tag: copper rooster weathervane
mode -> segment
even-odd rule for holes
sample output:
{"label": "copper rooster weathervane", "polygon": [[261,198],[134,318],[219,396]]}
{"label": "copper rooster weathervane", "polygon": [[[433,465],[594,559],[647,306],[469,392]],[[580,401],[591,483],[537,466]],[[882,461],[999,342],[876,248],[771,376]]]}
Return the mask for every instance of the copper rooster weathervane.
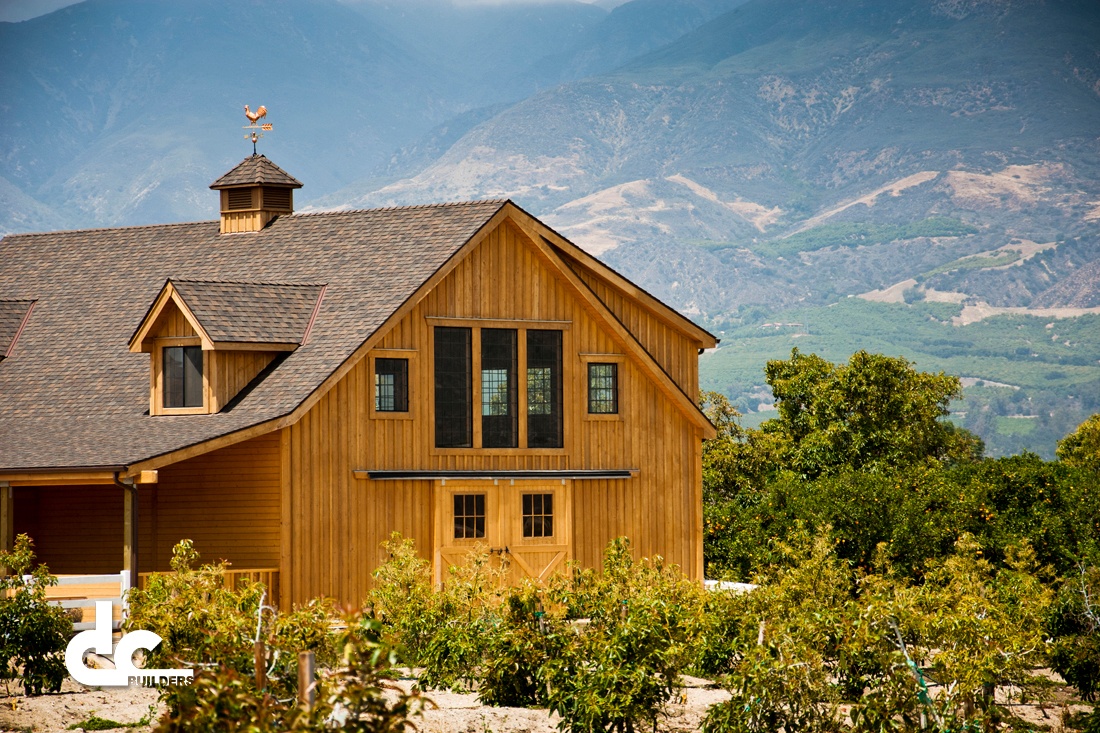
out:
{"label": "copper rooster weathervane", "polygon": [[253,154],[257,154],[256,145],[259,139],[263,137],[263,132],[272,131],[274,126],[270,123],[266,123],[258,124],[259,120],[265,118],[267,114],[267,108],[261,104],[255,112],[251,111],[249,105],[244,105],[244,113],[250,124],[242,128],[251,131],[246,134],[246,139],[250,139],[253,145]]}

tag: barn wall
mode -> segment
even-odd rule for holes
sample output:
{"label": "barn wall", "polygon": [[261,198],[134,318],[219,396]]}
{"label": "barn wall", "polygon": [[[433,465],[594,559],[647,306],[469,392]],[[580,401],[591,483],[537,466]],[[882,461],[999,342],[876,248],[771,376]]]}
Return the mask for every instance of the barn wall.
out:
{"label": "barn wall", "polygon": [[[586,565],[598,565],[605,543],[616,535],[629,535],[638,555],[660,554],[695,576],[701,573],[701,481],[698,463],[701,434],[632,360],[546,265],[520,231],[506,223],[491,233],[384,336],[378,346],[317,402],[301,420],[286,430],[287,492],[284,503],[283,599],[298,603],[320,594],[358,603],[370,587],[371,573],[384,557],[378,546],[395,530],[415,539],[424,556],[430,556],[433,526],[430,481],[374,481],[354,476],[355,470],[633,469],[632,479],[574,482],[574,556]],[[436,449],[433,442],[433,325],[563,329],[564,448],[558,449]],[[373,413],[372,357],[409,358],[409,414]],[[620,366],[620,414],[615,418],[587,415],[587,360],[614,359]],[[695,368],[695,353],[661,321],[644,322],[649,347],[667,356],[669,368],[686,373]],[[621,320],[644,320],[620,302]],[[694,391],[695,378],[682,377],[687,388]]]}

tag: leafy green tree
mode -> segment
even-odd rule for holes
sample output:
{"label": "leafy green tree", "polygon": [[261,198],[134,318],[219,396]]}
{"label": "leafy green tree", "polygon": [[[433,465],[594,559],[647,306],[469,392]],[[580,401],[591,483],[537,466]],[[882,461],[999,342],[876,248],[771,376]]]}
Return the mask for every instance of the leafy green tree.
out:
{"label": "leafy green tree", "polygon": [[852,355],[847,364],[835,365],[816,355],[804,355],[794,348],[789,360],[769,361],[764,372],[775,398],[779,416],[762,424],[761,431],[782,437],[781,459],[785,467],[809,478],[843,469],[861,469],[888,472],[930,459],[967,459],[980,455],[980,444],[972,437],[940,420],[947,415],[950,400],[962,395],[958,377],[916,371],[906,359],[861,351]]}
{"label": "leafy green tree", "polygon": [[1086,701],[1094,701],[1100,691],[1100,568],[1082,565],[1076,577],[1068,578],[1060,590],[1048,621],[1048,631],[1054,640],[1050,666],[1068,682],[1076,687]]}
{"label": "leafy green tree", "polygon": [[779,453],[777,443],[773,436],[759,431],[742,429],[739,422],[740,414],[725,395],[715,392],[703,392],[700,401],[701,408],[717,429],[717,436],[703,443],[703,478],[704,500],[710,502],[730,499],[740,494],[762,487],[775,472]]}
{"label": "leafy green tree", "polygon": [[1058,458],[1066,464],[1088,469],[1100,475],[1100,412],[1093,415],[1078,426],[1076,430],[1058,442],[1057,451]]}
{"label": "leafy green tree", "polygon": [[46,588],[57,583],[45,565],[34,566],[33,542],[27,534],[19,534],[11,551],[0,551],[0,566],[8,569],[11,574],[0,578],[0,679],[19,679],[27,696],[40,695],[45,691],[59,692],[66,673],[62,654],[73,627],[64,610],[49,603],[46,598]]}

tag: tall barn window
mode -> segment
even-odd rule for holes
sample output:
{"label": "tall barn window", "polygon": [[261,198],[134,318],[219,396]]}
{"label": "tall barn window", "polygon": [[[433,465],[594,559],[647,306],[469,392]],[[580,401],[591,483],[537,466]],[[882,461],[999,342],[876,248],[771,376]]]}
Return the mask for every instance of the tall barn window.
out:
{"label": "tall barn window", "polygon": [[[437,448],[561,448],[563,444],[563,338],[561,330],[492,328],[478,329],[436,326],[434,330],[435,348],[435,443]],[[476,376],[480,390],[480,407],[473,404],[474,367],[470,356],[476,346],[479,364]],[[472,418],[475,409],[479,410],[480,436],[475,442]],[[521,417],[526,421],[526,445],[520,445]],[[520,416],[520,392],[526,394],[526,415]],[[521,345],[525,347],[525,364],[520,361]]]}
{"label": "tall barn window", "polygon": [[512,329],[482,329],[481,334],[481,360],[482,436],[483,448],[512,448],[518,446],[517,397],[517,331]]}
{"label": "tall barn window", "polygon": [[473,447],[472,410],[472,334],[470,328],[434,327],[434,348],[435,424],[436,446],[442,448]]}
{"label": "tall barn window", "polygon": [[562,382],[562,332],[558,330],[527,330],[527,412],[528,448],[560,448],[563,444]]}

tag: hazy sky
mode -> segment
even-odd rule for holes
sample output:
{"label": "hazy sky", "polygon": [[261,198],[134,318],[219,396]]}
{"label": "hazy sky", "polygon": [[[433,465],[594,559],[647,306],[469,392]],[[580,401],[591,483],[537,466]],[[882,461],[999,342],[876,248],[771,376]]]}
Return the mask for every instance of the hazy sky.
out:
{"label": "hazy sky", "polygon": [[[81,0],[0,0],[0,22],[16,22],[26,20],[74,4]],[[496,5],[525,3],[530,4],[552,2],[556,0],[452,0],[458,5],[482,5],[489,4]],[[621,4],[627,0],[576,0],[580,2],[593,3],[608,8]]]}

